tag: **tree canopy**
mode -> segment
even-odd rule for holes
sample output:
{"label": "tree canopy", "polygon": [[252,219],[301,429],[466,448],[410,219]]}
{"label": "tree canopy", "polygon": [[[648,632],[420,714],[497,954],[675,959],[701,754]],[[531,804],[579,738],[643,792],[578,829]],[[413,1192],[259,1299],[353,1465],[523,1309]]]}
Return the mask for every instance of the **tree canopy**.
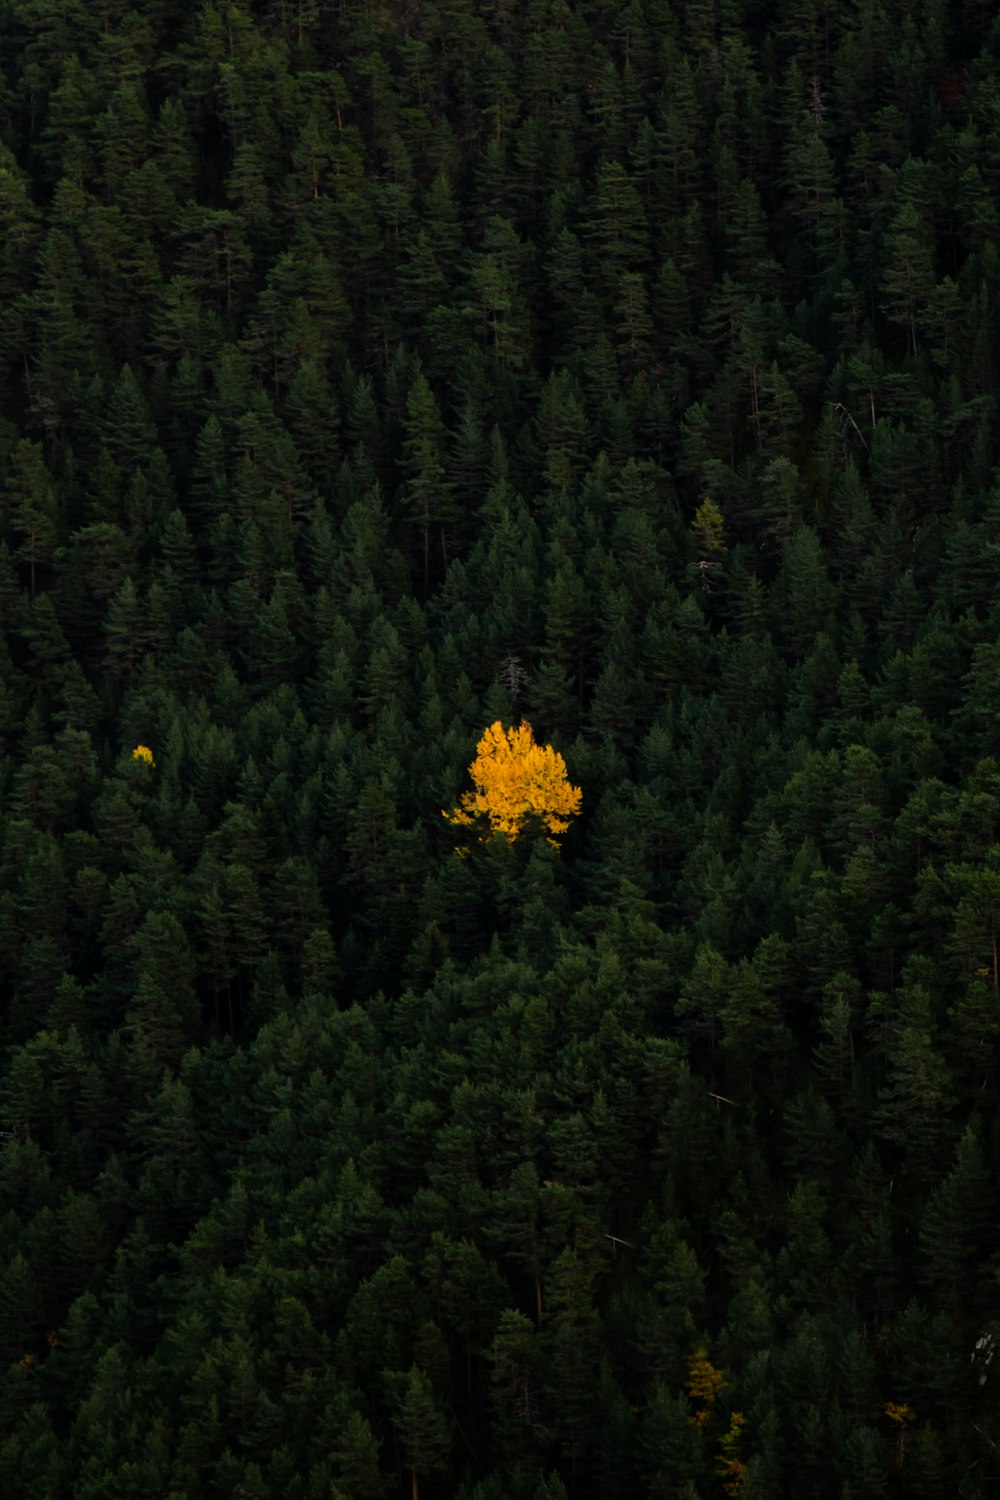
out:
{"label": "tree canopy", "polygon": [[506,730],[499,719],[486,729],[477,746],[477,756],[468,770],[476,790],[462,794],[460,805],[445,817],[456,826],[473,826],[487,819],[490,833],[503,834],[510,842],[521,836],[532,822],[537,822],[554,834],[566,833],[570,818],[580,812],[582,790],[569,784],[565,760],[551,745],[540,746],[535,742],[530,724],[523,722]]}
{"label": "tree canopy", "polygon": [[426,0],[0,0],[0,1496],[29,1500],[748,1500],[992,1500],[1000,1490],[1000,592],[1000,21],[982,1]]}

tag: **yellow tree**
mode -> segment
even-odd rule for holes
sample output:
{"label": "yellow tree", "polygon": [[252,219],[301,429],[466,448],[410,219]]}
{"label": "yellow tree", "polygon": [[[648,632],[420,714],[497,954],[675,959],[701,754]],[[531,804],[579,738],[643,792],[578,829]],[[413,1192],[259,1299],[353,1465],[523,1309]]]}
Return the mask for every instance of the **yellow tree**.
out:
{"label": "yellow tree", "polygon": [[688,1359],[688,1374],[685,1385],[691,1399],[699,1404],[699,1409],[691,1420],[698,1427],[704,1426],[708,1421],[710,1410],[722,1388],[726,1383],[723,1371],[710,1362],[704,1347],[699,1347]]}
{"label": "yellow tree", "polygon": [[714,561],[728,550],[725,538],[725,528],[724,519],[719,508],[711,498],[705,498],[695,512],[691,528],[700,559]]}
{"label": "yellow tree", "polygon": [[463,795],[459,807],[443,814],[453,825],[470,826],[488,818],[489,832],[482,836],[501,833],[511,842],[521,835],[532,819],[539,819],[552,835],[566,832],[570,817],[580,812],[582,789],[570,785],[564,758],[550,745],[540,746],[535,742],[530,724],[524,722],[507,730],[498,720],[487,729],[477,745],[477,755],[469,770],[476,789]]}

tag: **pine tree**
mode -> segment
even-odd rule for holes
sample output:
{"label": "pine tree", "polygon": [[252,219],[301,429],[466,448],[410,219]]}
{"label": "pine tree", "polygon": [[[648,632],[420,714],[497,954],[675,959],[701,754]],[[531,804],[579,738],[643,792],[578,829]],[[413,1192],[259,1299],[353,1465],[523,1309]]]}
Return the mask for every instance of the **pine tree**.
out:
{"label": "pine tree", "polygon": [[427,597],[430,578],[430,539],[432,523],[438,526],[443,568],[447,569],[446,523],[451,520],[450,485],[446,476],[445,444],[446,434],[436,399],[424,375],[418,373],[407,397],[405,426],[404,461],[406,507],[422,534],[423,594]]}
{"label": "pine tree", "polygon": [[419,1479],[447,1471],[451,1444],[450,1434],[436,1402],[433,1390],[426,1374],[414,1364],[406,1376],[400,1380],[394,1415],[394,1420],[403,1449],[405,1462],[410,1473],[412,1500],[419,1500]]}
{"label": "pine tree", "polygon": [[918,348],[918,326],[935,283],[931,237],[916,202],[907,197],[900,205],[888,227],[886,235],[886,261],[882,279],[885,311],[890,320],[905,330],[908,353],[916,356]]}
{"label": "pine tree", "polygon": [[8,499],[10,522],[17,544],[13,554],[16,561],[27,565],[30,597],[35,599],[39,569],[51,563],[58,536],[58,513],[55,487],[45,465],[42,451],[39,445],[23,440],[16,445],[6,488]]}

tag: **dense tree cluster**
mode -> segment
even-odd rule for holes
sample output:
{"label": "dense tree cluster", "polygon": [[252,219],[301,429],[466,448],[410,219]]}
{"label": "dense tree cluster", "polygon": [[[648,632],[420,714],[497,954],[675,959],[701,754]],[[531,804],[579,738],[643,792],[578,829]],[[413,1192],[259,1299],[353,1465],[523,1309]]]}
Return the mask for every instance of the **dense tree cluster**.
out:
{"label": "dense tree cluster", "polygon": [[[204,0],[0,0],[0,1494],[32,1500],[588,1500],[989,1498],[1000,1487],[1000,1137],[1000,480],[1000,25],[985,0],[780,0]],[[525,719],[562,754],[583,806],[555,849],[538,833],[456,847],[440,809],[457,806],[483,726]]]}

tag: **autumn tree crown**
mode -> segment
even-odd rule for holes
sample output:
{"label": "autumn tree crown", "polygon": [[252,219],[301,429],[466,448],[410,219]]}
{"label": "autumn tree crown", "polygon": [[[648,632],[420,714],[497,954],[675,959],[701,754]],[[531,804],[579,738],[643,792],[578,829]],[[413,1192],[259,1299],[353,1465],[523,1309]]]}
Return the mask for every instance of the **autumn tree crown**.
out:
{"label": "autumn tree crown", "polygon": [[533,818],[538,818],[551,834],[562,834],[569,828],[569,818],[580,811],[582,790],[570,784],[564,757],[550,745],[541,746],[535,741],[531,725],[525,721],[506,730],[499,719],[488,727],[478,743],[476,757],[469,769],[476,790],[464,793],[457,808],[442,814],[456,826],[471,826],[484,819],[489,823],[483,838],[499,833],[512,842],[519,837]]}

